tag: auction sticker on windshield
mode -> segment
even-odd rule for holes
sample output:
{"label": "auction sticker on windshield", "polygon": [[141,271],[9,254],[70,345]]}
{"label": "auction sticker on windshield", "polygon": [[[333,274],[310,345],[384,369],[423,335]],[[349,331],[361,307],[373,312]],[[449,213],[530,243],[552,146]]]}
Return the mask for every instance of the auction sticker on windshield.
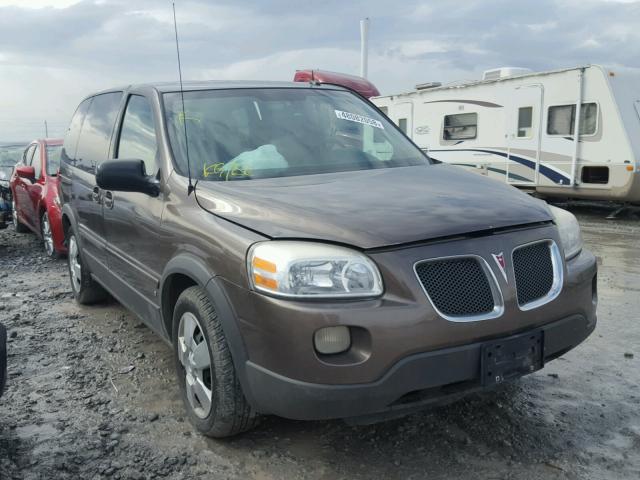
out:
{"label": "auction sticker on windshield", "polygon": [[384,129],[384,128],[381,122],[377,120],[364,116],[357,114],[341,111],[336,109],[335,111],[337,118],[350,121],[372,126],[380,129]]}

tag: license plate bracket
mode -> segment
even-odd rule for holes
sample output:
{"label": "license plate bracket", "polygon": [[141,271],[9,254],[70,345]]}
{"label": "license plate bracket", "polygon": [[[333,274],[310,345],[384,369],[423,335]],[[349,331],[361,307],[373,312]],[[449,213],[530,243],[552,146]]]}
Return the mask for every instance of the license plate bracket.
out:
{"label": "license plate bracket", "polygon": [[483,385],[489,386],[501,383],[507,380],[514,379],[543,368],[543,345],[544,339],[542,330],[537,330],[505,339],[486,342],[481,349],[481,379]]}

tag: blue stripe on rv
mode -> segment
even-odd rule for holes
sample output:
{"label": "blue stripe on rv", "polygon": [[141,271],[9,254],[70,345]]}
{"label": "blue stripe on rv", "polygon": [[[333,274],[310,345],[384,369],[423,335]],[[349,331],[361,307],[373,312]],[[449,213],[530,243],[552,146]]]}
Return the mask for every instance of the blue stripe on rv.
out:
{"label": "blue stripe on rv", "polygon": [[[496,151],[481,149],[453,149],[449,150],[440,149],[436,150],[428,150],[430,151],[445,152],[449,151],[464,152],[464,151],[488,153],[498,155],[509,159],[535,170],[536,163],[534,161],[521,157],[513,155],[514,154],[509,155],[505,152]],[[556,171],[540,163],[539,168],[539,173],[558,184],[568,184],[570,181],[570,177],[562,173]]]}

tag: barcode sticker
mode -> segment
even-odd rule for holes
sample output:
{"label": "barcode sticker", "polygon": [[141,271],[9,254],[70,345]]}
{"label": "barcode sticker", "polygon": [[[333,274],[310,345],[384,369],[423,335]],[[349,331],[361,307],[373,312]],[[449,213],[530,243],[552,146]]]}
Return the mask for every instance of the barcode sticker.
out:
{"label": "barcode sticker", "polygon": [[341,111],[336,109],[335,111],[337,118],[345,120],[359,123],[372,126],[380,129],[384,129],[383,125],[380,121],[364,116],[357,114]]}

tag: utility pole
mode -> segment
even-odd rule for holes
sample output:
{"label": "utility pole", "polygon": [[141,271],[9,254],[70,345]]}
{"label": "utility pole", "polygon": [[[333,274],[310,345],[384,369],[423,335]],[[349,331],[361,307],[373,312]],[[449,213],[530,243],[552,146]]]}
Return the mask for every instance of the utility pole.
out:
{"label": "utility pole", "polygon": [[366,79],[368,75],[368,42],[369,20],[370,19],[366,18],[360,21],[361,43],[361,55],[360,76]]}
{"label": "utility pole", "polygon": [[44,122],[45,128],[45,138],[48,138],[49,137],[48,132],[48,127],[46,119]]}

